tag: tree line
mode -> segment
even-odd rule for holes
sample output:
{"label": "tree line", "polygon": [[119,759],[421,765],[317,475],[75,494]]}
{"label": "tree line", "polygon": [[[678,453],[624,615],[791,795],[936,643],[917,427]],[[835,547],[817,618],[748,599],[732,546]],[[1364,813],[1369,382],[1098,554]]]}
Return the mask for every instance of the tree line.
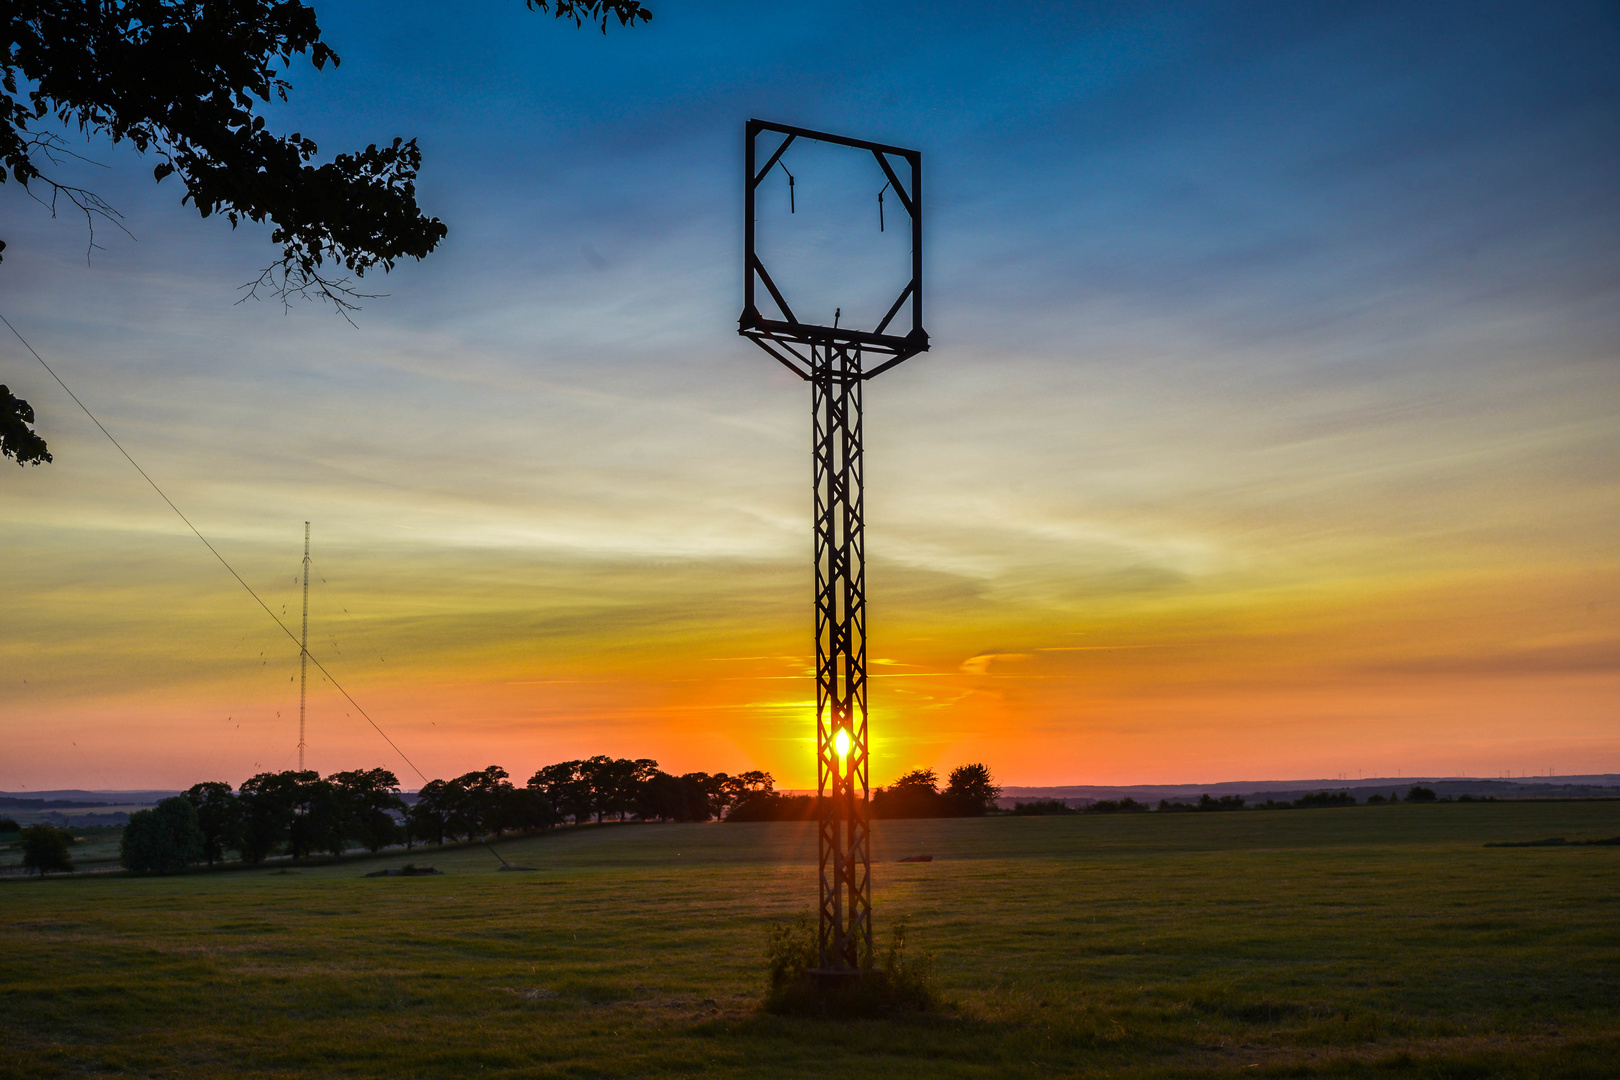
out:
{"label": "tree line", "polygon": [[[1306,794],[1290,801],[1267,798],[1263,803],[1248,804],[1244,797],[1234,794],[1215,798],[1205,792],[1194,802],[1161,798],[1157,807],[1157,812],[1219,812],[1223,811],[1307,809],[1355,806],[1359,801],[1348,791],[1322,791]],[[1015,804],[1012,813],[1019,816],[1090,814],[1146,813],[1155,810],[1150,804],[1127,797],[1117,800],[1098,800],[1077,809],[1058,799],[1039,799]],[[1387,798],[1380,794],[1373,794],[1366,799],[1366,805],[1383,805],[1403,802],[1416,803],[1436,802],[1438,798],[1433,790],[1422,786],[1412,786],[1404,798],[1396,791]],[[1459,801],[1474,801],[1471,796],[1459,796]]]}
{"label": "tree line", "polygon": [[140,872],[174,872],[196,863],[215,864],[232,854],[252,865],[279,854],[298,859],[320,854],[338,855],[355,846],[374,852],[392,845],[474,840],[608,818],[686,822],[713,820],[746,799],[774,796],[774,780],[768,772],[667,774],[651,759],[616,759],[601,755],[541,767],[523,786],[514,785],[507,770],[496,766],[426,783],[412,800],[403,796],[397,776],[385,768],[337,772],[323,778],[314,770],[259,773],[235,788],[223,781],[197,783],[182,794],[131,815],[121,841],[121,865]]}
{"label": "tree line", "polygon": [[[960,766],[950,772],[947,786],[941,791],[937,775],[933,769],[913,770],[904,774],[887,788],[872,789],[870,808],[871,817],[890,819],[981,816],[996,810],[1000,790],[987,766],[975,763]],[[752,794],[733,807],[727,817],[727,821],[812,820],[819,815],[818,798],[809,795],[787,796],[771,793]]]}
{"label": "tree line", "polygon": [[[608,819],[668,822],[808,820],[817,814],[815,797],[780,795],[769,772],[668,774],[653,759],[622,759],[600,755],[544,766],[519,787],[499,765],[427,783],[411,799],[403,795],[396,774],[383,768],[337,772],[324,777],[312,770],[259,773],[235,788],[222,780],[195,784],[181,795],[132,814],[121,839],[121,865],[139,872],[174,872],[196,863],[216,864],[233,855],[251,865],[280,854],[296,859],[360,848],[376,852],[387,846],[470,841]],[[877,817],[970,816],[993,810],[998,792],[987,767],[976,763],[954,769],[943,791],[933,770],[914,770],[872,796],[872,814]]]}

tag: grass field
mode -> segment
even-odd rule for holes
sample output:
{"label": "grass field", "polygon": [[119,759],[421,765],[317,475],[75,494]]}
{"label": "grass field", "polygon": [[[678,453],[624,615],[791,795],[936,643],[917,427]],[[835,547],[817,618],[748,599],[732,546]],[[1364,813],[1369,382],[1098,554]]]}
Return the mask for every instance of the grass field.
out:
{"label": "grass field", "polygon": [[[946,1010],[845,1024],[760,1014],[765,927],[811,905],[815,834],[792,824],[585,827],[499,845],[503,856],[535,872],[503,873],[487,849],[433,851],[333,866],[136,878],[105,876],[0,883],[0,1076],[819,1076],[1254,1076],[1595,1077],[1620,1075],[1620,847],[1484,847],[1485,842],[1620,835],[1620,802],[1499,803],[1277,812],[878,822],[874,849],[878,928],[909,914],[913,946],[932,953]],[[411,862],[436,864],[443,876],[363,878],[365,871]],[[918,852],[936,856],[927,865],[895,862]]]}

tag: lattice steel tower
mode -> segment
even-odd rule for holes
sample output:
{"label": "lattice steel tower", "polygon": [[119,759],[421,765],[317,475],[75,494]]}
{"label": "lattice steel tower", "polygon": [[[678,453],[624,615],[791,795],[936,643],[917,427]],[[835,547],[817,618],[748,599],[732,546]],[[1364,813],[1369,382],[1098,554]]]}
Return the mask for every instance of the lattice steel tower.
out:
{"label": "lattice steel tower", "polygon": [[[873,955],[870,885],[869,793],[862,447],[862,383],[930,347],[922,322],[921,161],[916,151],[750,119],[746,125],[745,300],[738,330],[804,380],[812,388],[817,732],[820,892],[820,968],[825,975],[850,975],[871,967]],[[872,153],[911,223],[911,277],[882,320],[871,330],[803,323],[797,318],[755,249],[755,191],[798,138]],[[761,167],[757,167],[756,144],[765,133],[783,138]],[[764,318],[756,301],[756,282],[763,284],[780,317]],[[885,332],[908,303],[912,324],[904,336]],[[894,161],[909,167],[908,184],[900,180]],[[880,227],[883,191],[877,193]]]}
{"label": "lattice steel tower", "polygon": [[303,575],[303,610],[300,661],[300,701],[299,722],[298,767],[301,773],[305,768],[306,739],[306,689],[308,656],[307,643],[310,559],[310,522],[305,522],[305,547],[302,565]]}

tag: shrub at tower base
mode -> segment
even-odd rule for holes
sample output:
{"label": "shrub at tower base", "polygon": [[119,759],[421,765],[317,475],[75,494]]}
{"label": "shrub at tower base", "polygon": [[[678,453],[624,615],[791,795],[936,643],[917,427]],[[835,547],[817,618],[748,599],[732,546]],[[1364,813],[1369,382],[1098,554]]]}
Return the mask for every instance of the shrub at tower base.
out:
{"label": "shrub at tower base", "polygon": [[931,956],[906,953],[908,922],[903,916],[893,924],[889,942],[879,966],[863,972],[859,979],[844,985],[818,984],[807,972],[819,965],[818,932],[814,912],[804,911],[790,921],[773,925],[768,932],[765,953],[767,964],[767,992],[763,1007],[776,1014],[833,1018],[864,1018],[904,1011],[929,1011],[940,1004],[933,982]]}

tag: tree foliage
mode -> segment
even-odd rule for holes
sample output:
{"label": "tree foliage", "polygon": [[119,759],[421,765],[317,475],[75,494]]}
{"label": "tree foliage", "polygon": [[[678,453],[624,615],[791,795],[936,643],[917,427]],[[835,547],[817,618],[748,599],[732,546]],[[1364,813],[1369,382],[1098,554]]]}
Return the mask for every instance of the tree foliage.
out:
{"label": "tree foliage", "polygon": [[[446,226],[419,209],[414,188],[422,156],[415,140],[398,138],[318,162],[316,143],[299,133],[272,133],[259,110],[290,95],[289,71],[295,57],[306,58],[317,71],[340,65],[340,57],[323,39],[314,10],[297,0],[7,0],[7,44],[0,63],[0,181],[15,180],[55,213],[63,203],[85,218],[93,239],[96,221],[119,222],[117,211],[94,193],[56,180],[51,171],[72,153],[54,127],[64,124],[153,155],[155,181],[175,176],[201,216],[270,223],[282,257],[259,278],[284,296],[317,294],[349,308],[347,279],[332,277],[333,266],[359,277],[379,266],[385,273],[401,258],[423,259],[446,236]],[[637,0],[526,0],[526,7],[583,25],[587,20],[606,30],[610,17],[625,26],[652,16]]]}
{"label": "tree foliage", "polygon": [[908,819],[957,816],[955,807],[938,791],[938,778],[934,769],[915,769],[903,774],[888,787],[876,789],[872,796],[872,813],[874,817]]}
{"label": "tree foliage", "polygon": [[1147,812],[1152,808],[1145,803],[1139,802],[1129,797],[1118,800],[1099,800],[1088,805],[1083,812],[1095,814],[1128,813]]}
{"label": "tree foliage", "polygon": [[74,869],[68,848],[74,842],[71,833],[47,824],[41,824],[22,829],[20,833],[23,850],[23,864],[25,869],[37,873],[42,877],[48,872],[69,872]]}
{"label": "tree foliage", "polygon": [[461,838],[471,840],[513,832],[541,830],[563,819],[533,787],[517,788],[511,784],[507,770],[493,765],[482,770],[466,773],[452,780],[433,780],[424,785],[407,815],[411,841],[443,843],[447,839]]}
{"label": "tree foliage", "polygon": [[1061,816],[1079,814],[1078,810],[1069,807],[1065,801],[1053,798],[1016,802],[1011,813],[1015,816]]}
{"label": "tree foliage", "polygon": [[[1176,801],[1161,799],[1158,808],[1159,812],[1204,812],[1237,811],[1245,809],[1246,799],[1239,795],[1229,795],[1216,798],[1204,792],[1195,803]],[[1300,806],[1321,804],[1301,800],[1291,805]],[[1266,806],[1273,805],[1269,799]],[[1276,804],[1286,806],[1290,804]]]}
{"label": "tree foliage", "polygon": [[210,865],[222,860],[227,849],[240,849],[243,819],[242,807],[228,783],[215,781],[195,784],[185,792],[184,797],[196,808],[198,823],[203,839],[203,857]]}
{"label": "tree foliage", "polygon": [[260,773],[243,782],[238,790],[241,803],[242,825],[240,850],[243,860],[249,863],[259,863],[290,841],[293,821],[299,801],[298,788],[302,779],[315,774],[290,772]]}
{"label": "tree foliage", "polygon": [[335,773],[327,778],[336,796],[340,835],[346,841],[352,841],[374,853],[398,841],[403,831],[399,823],[406,810],[406,805],[399,796],[400,785],[396,775],[387,769],[376,768],[368,770],[355,770]]}
{"label": "tree foliage", "polygon": [[963,814],[969,816],[983,815],[996,808],[1001,788],[994,784],[990,769],[982,763],[973,763],[960,766],[952,770],[944,795],[958,806]]}
{"label": "tree foliage", "polygon": [[162,800],[153,808],[133,813],[124,829],[120,843],[120,864],[138,873],[172,873],[180,871],[204,858],[205,841],[197,808],[188,797],[180,796]]}
{"label": "tree foliage", "polygon": [[11,457],[19,466],[52,462],[52,456],[48,451],[46,441],[32,429],[35,418],[34,410],[28,402],[13,395],[7,386],[0,384],[0,457]]}
{"label": "tree foliage", "polygon": [[[299,859],[320,853],[338,855],[356,845],[375,852],[391,845],[467,841],[545,830],[571,819],[577,826],[613,817],[651,822],[812,820],[823,807],[814,796],[781,796],[769,771],[667,774],[651,759],[625,759],[599,755],[542,766],[521,787],[513,784],[506,769],[493,765],[452,778],[427,781],[414,797],[402,796],[397,775],[383,768],[337,772],[324,778],[310,770],[260,773],[243,781],[238,792],[219,781],[194,784],[179,801],[187,804],[184,812],[159,804],[164,813],[188,814],[196,829],[197,847],[180,863],[147,852],[170,850],[143,837],[161,832],[152,811],[133,815],[128,867],[166,872],[205,859],[212,865],[234,849],[250,865],[280,854]],[[922,769],[902,777],[893,790],[931,798],[927,814],[901,815],[879,813],[884,793],[880,788],[873,801],[875,816],[964,816],[983,804],[966,801],[990,781],[985,766],[965,766],[952,773],[953,790],[939,792],[934,772]],[[172,821],[164,828],[186,831]],[[991,805],[998,789],[989,786]]]}

